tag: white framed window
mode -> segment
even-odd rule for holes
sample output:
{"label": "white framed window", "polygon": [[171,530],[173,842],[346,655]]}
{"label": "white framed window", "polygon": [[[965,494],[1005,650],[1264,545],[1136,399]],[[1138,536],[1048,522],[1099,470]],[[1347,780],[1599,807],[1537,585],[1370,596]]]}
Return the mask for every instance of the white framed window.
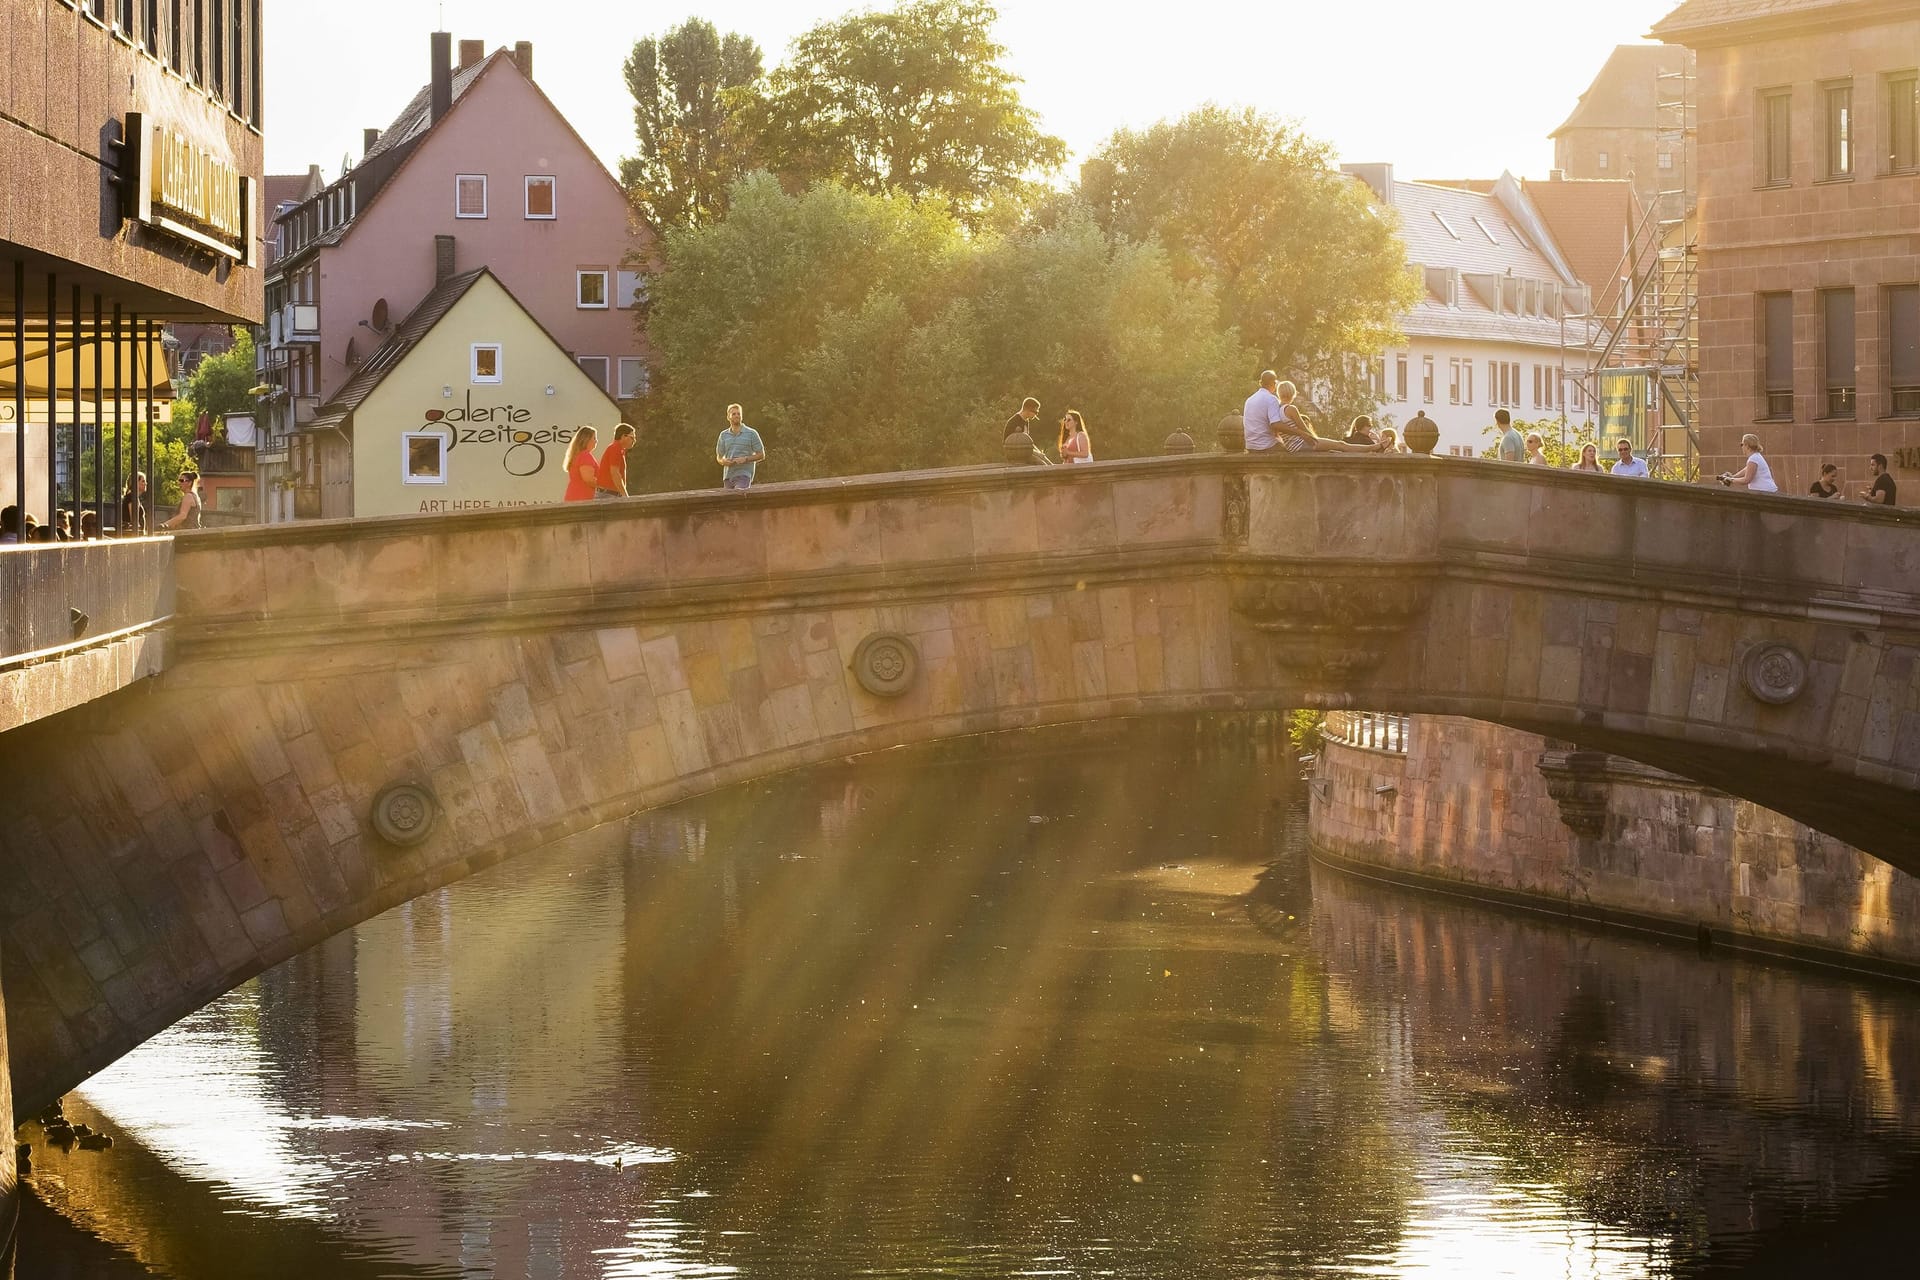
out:
{"label": "white framed window", "polygon": [[485,175],[456,175],[456,218],[486,218],[488,213],[487,198],[487,179]]}
{"label": "white framed window", "polygon": [[1597,169],[1604,171],[1610,169],[1610,153],[1605,150],[1600,150],[1597,155]]}
{"label": "white framed window", "polygon": [[476,384],[499,384],[503,382],[503,351],[500,343],[476,343],[471,346],[470,381]]}
{"label": "white framed window", "polygon": [[610,303],[609,293],[610,273],[607,268],[581,268],[576,270],[576,307],[584,309],[607,309]]}
{"label": "white framed window", "polygon": [[403,432],[401,436],[401,463],[403,484],[411,485],[444,485],[447,481],[447,436],[438,432],[423,431],[419,432]]}
{"label": "white framed window", "polygon": [[604,391],[608,389],[608,381],[610,370],[610,358],[606,356],[580,356],[575,358],[577,364],[598,387]]}
{"label": "white framed window", "polygon": [[646,275],[634,271],[620,270],[616,272],[615,291],[615,306],[619,309],[632,309],[645,304],[648,299],[648,283]]}
{"label": "white framed window", "polygon": [[557,217],[555,177],[529,174],[525,179],[525,218],[532,220],[551,220]]}
{"label": "white framed window", "polygon": [[1657,163],[1659,170],[1671,170],[1673,167],[1673,154],[1669,151],[1662,150],[1658,154]]}
{"label": "white framed window", "polygon": [[617,398],[624,400],[636,399],[645,395],[649,389],[649,371],[643,358],[635,357],[619,357],[618,362]]}

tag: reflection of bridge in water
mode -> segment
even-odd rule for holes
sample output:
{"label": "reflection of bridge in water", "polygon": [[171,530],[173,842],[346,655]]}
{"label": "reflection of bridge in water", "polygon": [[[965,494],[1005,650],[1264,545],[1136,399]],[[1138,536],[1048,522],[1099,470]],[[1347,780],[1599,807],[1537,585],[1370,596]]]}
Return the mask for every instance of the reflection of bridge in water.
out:
{"label": "reflection of bridge in water", "polygon": [[1920,535],[1910,516],[1435,458],[1278,461],[1203,456],[1048,470],[980,469],[477,515],[269,527],[182,538],[172,545],[178,585],[166,675],[78,714],[44,719],[0,736],[0,768],[19,781],[0,803],[8,882],[6,989],[16,1091],[28,1109],[240,980],[383,909],[519,852],[630,811],[856,751],[1035,724],[1228,709],[1355,706],[1486,719],[1645,761],[1752,799],[1916,871],[1909,816],[1920,788]]}

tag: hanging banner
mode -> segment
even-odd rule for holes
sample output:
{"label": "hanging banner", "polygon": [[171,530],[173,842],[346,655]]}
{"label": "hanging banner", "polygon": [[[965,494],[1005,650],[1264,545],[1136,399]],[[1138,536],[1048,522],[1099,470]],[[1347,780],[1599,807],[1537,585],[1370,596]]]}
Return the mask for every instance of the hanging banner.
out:
{"label": "hanging banner", "polygon": [[1629,440],[1637,451],[1647,447],[1647,424],[1651,374],[1643,370],[1602,370],[1599,375],[1600,410],[1599,431],[1603,442],[1623,437]]}

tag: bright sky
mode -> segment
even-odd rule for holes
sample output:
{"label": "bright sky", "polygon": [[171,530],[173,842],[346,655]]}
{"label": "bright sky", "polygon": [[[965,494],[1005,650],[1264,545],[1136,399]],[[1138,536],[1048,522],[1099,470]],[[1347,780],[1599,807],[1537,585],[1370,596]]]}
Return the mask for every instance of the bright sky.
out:
{"label": "bright sky", "polygon": [[[1118,127],[1143,127],[1212,99],[1297,119],[1351,162],[1391,161],[1403,178],[1544,176],[1552,161],[1547,134],[1565,118],[1614,45],[1636,41],[1679,0],[1345,0],[1179,0],[1151,7],[1127,2],[1104,9],[1059,0],[999,0],[999,38],[1045,128],[1067,140],[1076,163]],[[384,127],[429,75],[428,33],[442,24],[459,38],[484,38],[489,50],[524,39],[535,44],[535,79],[611,169],[632,146],[631,105],[619,69],[636,38],[663,31],[693,13],[758,40],[771,70],[798,32],[862,5],[858,0],[708,0],[680,7],[591,0],[334,0],[326,5],[271,5],[267,25],[267,164],[270,172],[297,172],[316,162],[333,179],[345,155],[359,156],[362,127]],[[1264,58],[1255,66],[1252,41],[1264,41]]]}

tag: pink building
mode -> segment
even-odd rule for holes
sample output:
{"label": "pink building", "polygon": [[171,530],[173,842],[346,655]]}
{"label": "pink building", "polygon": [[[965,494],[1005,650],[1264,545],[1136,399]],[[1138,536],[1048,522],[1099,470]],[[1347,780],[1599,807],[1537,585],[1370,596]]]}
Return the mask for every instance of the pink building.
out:
{"label": "pink building", "polygon": [[267,321],[259,345],[264,380],[274,386],[262,448],[263,519],[348,515],[352,509],[352,449],[337,429],[303,430],[437,284],[452,274],[486,267],[590,377],[616,399],[633,400],[647,392],[647,357],[632,308],[644,295],[644,280],[627,265],[642,242],[621,187],[534,82],[531,43],[485,54],[483,41],[461,40],[457,66],[447,32],[431,35],[431,77],[385,131],[367,130],[363,160],[336,181],[278,209],[266,283]]}

